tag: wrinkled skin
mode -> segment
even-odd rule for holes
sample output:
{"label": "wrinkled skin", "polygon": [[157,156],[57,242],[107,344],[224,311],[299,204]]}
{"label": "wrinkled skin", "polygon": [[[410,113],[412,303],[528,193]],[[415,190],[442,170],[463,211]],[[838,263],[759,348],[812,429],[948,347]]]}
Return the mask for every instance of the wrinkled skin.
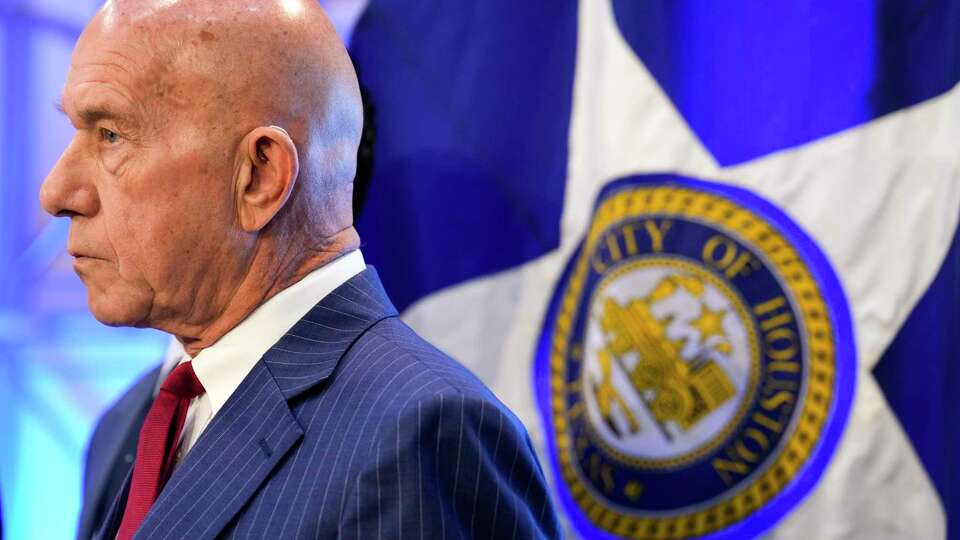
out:
{"label": "wrinkled skin", "polygon": [[192,355],[215,342],[264,301],[318,267],[359,245],[351,214],[352,181],[362,116],[357,79],[344,47],[321,9],[311,0],[116,0],[107,2],[83,32],[74,51],[60,106],[78,131],[43,184],[39,198],[47,213],[71,219],[68,250],[75,259],[74,268],[87,288],[90,307],[96,318],[106,324],[157,328],[177,336]]}

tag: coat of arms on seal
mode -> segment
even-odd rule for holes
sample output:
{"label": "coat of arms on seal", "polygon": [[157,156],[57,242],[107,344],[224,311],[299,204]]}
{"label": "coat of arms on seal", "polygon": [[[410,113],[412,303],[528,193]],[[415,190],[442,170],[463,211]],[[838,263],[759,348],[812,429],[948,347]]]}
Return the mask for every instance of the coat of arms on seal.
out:
{"label": "coat of arms on seal", "polygon": [[814,242],[773,205],[742,189],[669,175],[631,177],[613,182],[599,195],[592,222],[580,247],[572,257],[553,297],[537,352],[535,380],[554,471],[555,486],[575,528],[583,535],[631,538],[741,537],[759,534],[788,512],[815,483],[832,453],[849,412],[854,384],[854,351],[850,317],[838,279]]}

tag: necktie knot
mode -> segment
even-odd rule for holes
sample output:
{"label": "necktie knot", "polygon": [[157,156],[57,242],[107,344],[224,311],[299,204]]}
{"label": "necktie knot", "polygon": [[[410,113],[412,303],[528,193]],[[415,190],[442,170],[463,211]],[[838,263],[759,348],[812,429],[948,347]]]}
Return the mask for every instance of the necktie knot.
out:
{"label": "necktie knot", "polygon": [[179,364],[167,377],[161,387],[161,391],[167,391],[183,399],[192,399],[204,393],[205,389],[197,377],[193,368],[191,360]]}

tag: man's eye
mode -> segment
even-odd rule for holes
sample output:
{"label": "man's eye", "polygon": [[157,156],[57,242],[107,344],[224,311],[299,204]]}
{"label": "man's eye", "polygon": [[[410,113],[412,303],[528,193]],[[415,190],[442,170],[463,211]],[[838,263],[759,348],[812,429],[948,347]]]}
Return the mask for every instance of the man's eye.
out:
{"label": "man's eye", "polygon": [[120,141],[120,137],[117,133],[105,128],[100,129],[103,140],[110,144],[115,144]]}

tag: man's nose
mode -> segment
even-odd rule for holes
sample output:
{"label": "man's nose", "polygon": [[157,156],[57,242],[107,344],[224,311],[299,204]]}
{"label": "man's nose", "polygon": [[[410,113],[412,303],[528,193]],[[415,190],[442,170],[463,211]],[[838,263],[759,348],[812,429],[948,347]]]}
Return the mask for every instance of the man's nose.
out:
{"label": "man's nose", "polygon": [[41,185],[39,198],[42,208],[48,213],[56,217],[91,216],[95,215],[99,209],[99,201],[95,186],[86,169],[77,157],[72,144],[63,153]]}

